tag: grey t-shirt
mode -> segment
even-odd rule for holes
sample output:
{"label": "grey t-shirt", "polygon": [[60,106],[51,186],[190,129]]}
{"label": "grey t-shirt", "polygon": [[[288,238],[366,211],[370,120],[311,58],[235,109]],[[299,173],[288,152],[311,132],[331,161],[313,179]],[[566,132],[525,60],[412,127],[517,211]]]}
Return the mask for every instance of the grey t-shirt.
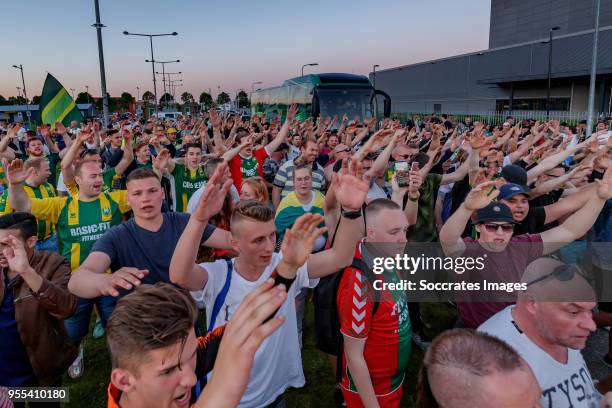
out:
{"label": "grey t-shirt", "polygon": [[[159,230],[155,232],[148,231],[138,226],[133,218],[128,221],[114,227],[107,232],[94,244],[92,252],[101,252],[106,254],[110,257],[111,263],[110,267],[113,272],[123,267],[132,267],[140,269],[146,269],[150,272],[142,281],[142,283],[153,284],[159,282],[169,282],[169,268],[172,256],[182,233],[187,225],[190,215],[182,213],[171,212],[162,214],[163,222]],[[214,232],[215,227],[209,224],[204,230],[202,241],[206,241]]]}

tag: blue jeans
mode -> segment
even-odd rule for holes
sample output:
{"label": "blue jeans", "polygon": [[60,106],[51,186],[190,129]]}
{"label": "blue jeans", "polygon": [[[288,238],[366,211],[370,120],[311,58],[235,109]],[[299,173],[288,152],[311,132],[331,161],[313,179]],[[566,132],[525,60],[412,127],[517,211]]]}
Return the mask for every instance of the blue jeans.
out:
{"label": "blue jeans", "polygon": [[93,299],[88,299],[78,298],[77,308],[74,314],[63,322],[70,338],[74,344],[80,344],[81,340],[88,333],[92,310],[95,303],[97,305],[103,327],[105,327],[107,321],[115,307],[117,299],[111,296],[103,296]]}
{"label": "blue jeans", "polygon": [[40,240],[36,242],[35,246],[35,250],[39,251],[44,250],[52,252],[58,252],[58,250],[57,235],[55,234],[51,235],[48,239],[44,240]]}

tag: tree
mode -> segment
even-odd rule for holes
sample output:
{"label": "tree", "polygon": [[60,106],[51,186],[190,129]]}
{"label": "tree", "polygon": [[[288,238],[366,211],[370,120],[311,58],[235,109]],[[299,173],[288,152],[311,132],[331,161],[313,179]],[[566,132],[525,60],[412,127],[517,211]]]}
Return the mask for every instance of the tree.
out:
{"label": "tree", "polygon": [[8,100],[4,97],[1,95],[0,96],[0,106],[7,105],[8,105]]}
{"label": "tree", "polygon": [[194,100],[194,98],[192,94],[188,92],[183,92],[181,96],[181,100],[184,104],[188,104],[193,102]]}
{"label": "tree", "polygon": [[221,104],[229,103],[231,100],[229,95],[225,92],[221,92],[218,96],[216,101],[218,105],[223,105]]}
{"label": "tree", "polygon": [[93,96],[91,95],[87,92],[80,92],[77,96],[76,101],[74,101],[78,104],[83,103],[91,103],[93,100]]}
{"label": "tree", "polygon": [[214,102],[212,97],[209,93],[205,92],[202,92],[199,97],[199,102],[204,105],[205,109],[208,109],[212,107]]}
{"label": "tree", "polygon": [[142,96],[142,99],[145,101],[149,102],[153,102],[155,98],[153,93],[149,91],[145,91]]}
{"label": "tree", "polygon": [[250,102],[247,93],[243,90],[242,90],[238,93],[237,98],[237,102],[238,108],[246,108],[250,107]]}
{"label": "tree", "polygon": [[164,93],[160,99],[160,104],[169,103],[174,101],[174,100],[173,96],[169,93]]}
{"label": "tree", "polygon": [[32,99],[32,104],[39,104],[40,102],[40,97],[41,99],[40,95],[35,95]]}
{"label": "tree", "polygon": [[123,92],[120,97],[121,100],[126,103],[130,103],[133,101],[134,97],[128,92]]}
{"label": "tree", "polygon": [[24,97],[20,96],[10,96],[8,100],[8,105],[17,105],[26,104],[26,100]]}
{"label": "tree", "polygon": [[121,107],[121,110],[126,111],[128,111],[130,107],[134,100],[134,97],[128,92],[122,92],[122,93],[119,99],[119,103]]}

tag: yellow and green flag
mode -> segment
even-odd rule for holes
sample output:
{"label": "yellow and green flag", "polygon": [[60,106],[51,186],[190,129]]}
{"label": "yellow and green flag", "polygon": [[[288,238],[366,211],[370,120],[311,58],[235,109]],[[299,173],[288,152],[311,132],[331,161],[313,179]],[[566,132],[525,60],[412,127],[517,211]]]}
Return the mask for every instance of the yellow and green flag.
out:
{"label": "yellow and green flag", "polygon": [[80,123],[84,119],[76,104],[65,88],[61,85],[57,79],[50,74],[47,74],[40,100],[39,108],[40,118],[42,123],[52,125],[56,122],[60,122],[67,126],[73,119]]}

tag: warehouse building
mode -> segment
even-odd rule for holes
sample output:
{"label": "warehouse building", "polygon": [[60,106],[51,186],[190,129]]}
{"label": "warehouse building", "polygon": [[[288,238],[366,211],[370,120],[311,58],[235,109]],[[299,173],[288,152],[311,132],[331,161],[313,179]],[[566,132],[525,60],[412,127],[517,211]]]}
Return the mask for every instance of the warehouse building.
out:
{"label": "warehouse building", "polygon": [[[422,113],[439,112],[457,114],[480,114],[494,112],[546,112],[550,45],[549,36],[552,32],[551,75],[551,111],[561,117],[566,113],[581,113],[587,111],[595,18],[595,0],[491,0],[489,48],[478,52],[377,71],[369,75],[377,87],[391,95],[393,113]],[[611,112],[612,99],[612,0],[601,0],[595,108],[596,112]]]}

